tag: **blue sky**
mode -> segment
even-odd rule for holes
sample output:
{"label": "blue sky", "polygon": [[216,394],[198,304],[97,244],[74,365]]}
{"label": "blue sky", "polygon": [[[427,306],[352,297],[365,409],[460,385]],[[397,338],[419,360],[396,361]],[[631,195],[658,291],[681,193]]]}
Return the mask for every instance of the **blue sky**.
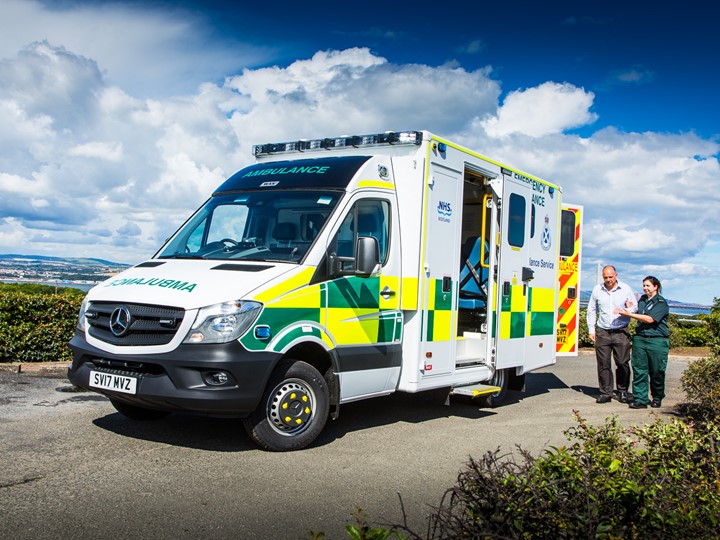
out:
{"label": "blue sky", "polygon": [[597,264],[615,263],[621,276],[639,291],[643,275],[658,275],[669,298],[708,304],[720,293],[720,166],[720,108],[717,104],[718,73],[713,60],[719,53],[711,2],[512,2],[271,2],[53,1],[4,0],[0,29],[0,252],[97,257],[133,263],[150,256],[165,238],[226,177],[251,161],[249,150],[253,143],[395,129],[429,129],[499,160],[564,186],[565,199],[585,205],[584,289],[591,288]]}

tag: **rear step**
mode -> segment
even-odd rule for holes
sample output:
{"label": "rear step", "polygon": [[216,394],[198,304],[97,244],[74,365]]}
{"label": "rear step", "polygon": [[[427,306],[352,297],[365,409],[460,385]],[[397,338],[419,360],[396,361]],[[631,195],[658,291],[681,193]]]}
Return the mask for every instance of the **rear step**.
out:
{"label": "rear step", "polygon": [[453,395],[461,395],[473,397],[490,394],[501,391],[501,388],[493,385],[475,384],[461,386],[452,388],[451,393]]}

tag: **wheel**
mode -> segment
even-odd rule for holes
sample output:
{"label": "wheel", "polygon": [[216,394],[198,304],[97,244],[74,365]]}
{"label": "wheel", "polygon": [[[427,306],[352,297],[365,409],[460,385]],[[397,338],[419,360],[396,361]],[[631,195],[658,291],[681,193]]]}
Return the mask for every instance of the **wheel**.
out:
{"label": "wheel", "polygon": [[287,360],[280,363],[271,376],[265,392],[256,410],[243,421],[248,435],[262,448],[274,451],[287,451],[305,448],[315,440],[325,426],[329,411],[329,392],[326,380],[313,366],[301,361]]}
{"label": "wheel", "polygon": [[142,421],[157,420],[165,417],[170,413],[166,411],[147,409],[124,403],[116,400],[110,399],[110,401],[113,406],[119,413],[128,418],[134,420]]}
{"label": "wheel", "polygon": [[494,408],[500,405],[505,401],[507,394],[510,375],[507,369],[501,369],[496,371],[493,377],[487,384],[501,388],[494,393],[485,395],[479,398],[484,406]]}

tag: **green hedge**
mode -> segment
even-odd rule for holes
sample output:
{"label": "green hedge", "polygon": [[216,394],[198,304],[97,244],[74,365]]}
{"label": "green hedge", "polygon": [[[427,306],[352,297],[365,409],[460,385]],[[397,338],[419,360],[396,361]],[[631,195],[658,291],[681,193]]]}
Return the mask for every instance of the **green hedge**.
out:
{"label": "green hedge", "polygon": [[20,362],[71,361],[71,352],[67,344],[74,334],[78,315],[84,292],[77,290],[58,289],[57,295],[53,286],[41,289],[30,289],[35,292],[26,292],[27,286],[19,286],[3,285],[0,289],[0,362]]}

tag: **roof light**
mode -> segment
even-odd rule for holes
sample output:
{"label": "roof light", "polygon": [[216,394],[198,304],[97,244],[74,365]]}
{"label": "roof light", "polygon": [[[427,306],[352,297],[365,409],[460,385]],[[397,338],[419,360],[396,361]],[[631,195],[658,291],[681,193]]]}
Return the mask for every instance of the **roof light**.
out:
{"label": "roof light", "polygon": [[412,144],[419,145],[422,141],[422,132],[416,131],[407,131],[403,132],[387,132],[379,134],[360,135],[286,142],[280,143],[270,143],[253,146],[253,155],[258,156],[297,152],[329,150],[347,148],[355,148],[385,145]]}

